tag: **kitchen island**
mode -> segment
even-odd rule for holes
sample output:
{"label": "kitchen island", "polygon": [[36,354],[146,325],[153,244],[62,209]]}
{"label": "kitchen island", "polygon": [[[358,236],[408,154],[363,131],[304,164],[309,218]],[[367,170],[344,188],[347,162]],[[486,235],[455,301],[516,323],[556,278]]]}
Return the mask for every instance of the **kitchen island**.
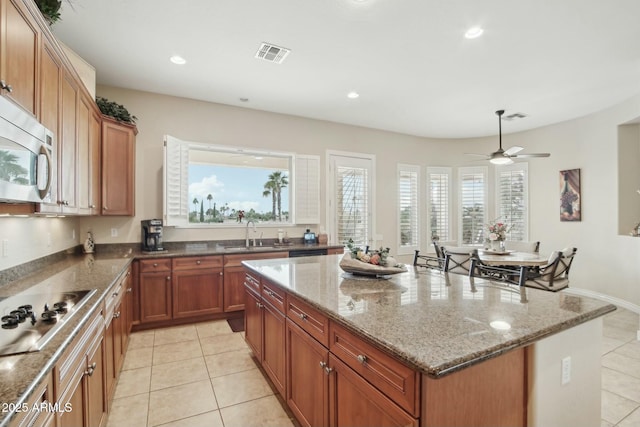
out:
{"label": "kitchen island", "polygon": [[[247,261],[247,308],[250,303],[264,311],[264,326],[261,344],[256,345],[254,316],[248,307],[245,313],[247,340],[270,377],[301,424],[341,425],[364,419],[365,413],[375,425],[600,425],[600,341],[603,315],[616,309],[613,305],[593,299],[526,288],[511,288],[481,280],[471,283],[466,276],[436,272],[410,267],[408,272],[382,278],[354,276],[339,269],[340,255],[336,256]],[[267,325],[276,325],[266,313],[276,313],[280,304],[285,346],[281,363],[270,344],[281,341]],[[308,406],[300,389],[318,381],[323,383]],[[327,379],[299,367],[301,358],[323,371]],[[577,401],[581,402],[581,413],[571,413],[565,409]],[[563,362],[566,378],[561,378]]]}

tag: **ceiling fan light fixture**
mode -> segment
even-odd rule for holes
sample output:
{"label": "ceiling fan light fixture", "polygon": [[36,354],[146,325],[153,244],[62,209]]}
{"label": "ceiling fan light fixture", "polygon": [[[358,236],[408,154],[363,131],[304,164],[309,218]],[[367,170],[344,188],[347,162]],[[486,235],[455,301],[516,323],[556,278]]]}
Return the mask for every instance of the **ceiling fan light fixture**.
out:
{"label": "ceiling fan light fixture", "polygon": [[474,39],[479,37],[483,34],[484,30],[480,27],[479,26],[475,26],[470,28],[465,32],[465,38],[470,39]]}
{"label": "ceiling fan light fixture", "polygon": [[508,157],[506,157],[502,155],[493,157],[489,160],[491,164],[500,165],[506,165],[514,163],[513,160]]}

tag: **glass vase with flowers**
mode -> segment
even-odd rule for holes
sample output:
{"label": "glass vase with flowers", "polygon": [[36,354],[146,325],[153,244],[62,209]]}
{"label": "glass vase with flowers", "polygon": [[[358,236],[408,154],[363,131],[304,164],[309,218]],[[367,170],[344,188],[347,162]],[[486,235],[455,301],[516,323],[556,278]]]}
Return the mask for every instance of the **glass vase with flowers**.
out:
{"label": "glass vase with flowers", "polygon": [[487,240],[489,244],[491,249],[497,251],[505,251],[505,242],[507,235],[511,228],[511,226],[507,224],[496,219],[487,225],[488,229],[488,233]]}

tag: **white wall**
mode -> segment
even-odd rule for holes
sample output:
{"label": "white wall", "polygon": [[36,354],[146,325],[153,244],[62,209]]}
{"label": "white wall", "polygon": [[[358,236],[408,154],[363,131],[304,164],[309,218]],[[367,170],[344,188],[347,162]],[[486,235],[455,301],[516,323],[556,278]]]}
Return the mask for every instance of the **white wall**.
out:
{"label": "white wall", "polygon": [[[397,247],[395,192],[396,193],[396,163],[418,164],[425,166],[457,166],[478,165],[462,153],[494,151],[497,145],[497,137],[462,140],[441,140],[421,138],[370,129],[129,90],[98,86],[98,94],[124,105],[138,118],[136,185],[136,217],[78,219],[81,236],[92,229],[97,243],[139,242],[140,220],[162,217],[162,158],[163,134],[170,134],[181,139],[321,155],[323,162],[327,149],[376,154],[377,185],[375,233],[383,235],[384,246]],[[549,151],[551,158],[529,160],[530,204],[530,240],[541,240],[541,251],[547,252],[568,246],[577,246],[578,252],[572,271],[572,287],[600,293],[640,306],[640,238],[618,235],[618,219],[617,127],[640,116],[640,94],[626,102],[590,116],[522,133],[502,135],[504,146],[521,145],[529,152]],[[575,223],[559,222],[559,170],[581,168],[583,221]],[[198,230],[166,228],[164,238],[168,241],[231,239],[244,239],[242,228]],[[27,219],[16,226],[18,235],[24,230],[28,235],[31,222]],[[301,236],[306,225],[287,229],[291,237]],[[264,238],[276,237],[276,228],[264,228]],[[0,269],[25,261],[11,262],[1,260]],[[38,245],[39,237],[26,238],[26,244]],[[119,235],[115,239],[110,236],[110,228],[116,228]],[[39,256],[41,251],[25,254],[32,258]],[[3,233],[6,219],[0,218]],[[493,178],[491,166],[488,175]]]}
{"label": "white wall", "polygon": [[79,228],[77,219],[68,217],[60,218],[34,217],[0,217],[0,242],[7,241],[7,251],[6,256],[0,255],[0,275],[2,270],[48,255],[68,249],[77,245],[79,240]]}

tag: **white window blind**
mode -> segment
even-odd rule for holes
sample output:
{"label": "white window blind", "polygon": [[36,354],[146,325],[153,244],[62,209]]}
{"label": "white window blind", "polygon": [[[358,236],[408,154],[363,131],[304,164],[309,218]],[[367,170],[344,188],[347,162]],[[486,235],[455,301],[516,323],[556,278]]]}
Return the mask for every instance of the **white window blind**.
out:
{"label": "white window blind", "polygon": [[419,216],[419,177],[420,167],[414,165],[398,164],[398,206],[399,244],[398,254],[407,254],[412,253],[420,247]]}
{"label": "white window blind", "polygon": [[320,160],[319,156],[303,155],[296,155],[295,160],[295,221],[299,224],[320,224]]}
{"label": "white window blind", "polygon": [[528,240],[528,163],[515,163],[513,164],[496,168],[497,196],[497,212],[500,220],[512,226],[506,239],[516,241],[524,241]]}
{"label": "white window blind", "polygon": [[189,211],[188,196],[188,171],[189,151],[188,144],[166,134],[164,145],[164,160],[163,164],[165,173],[163,174],[164,206],[164,225],[169,226],[183,226],[188,224],[188,215]]}
{"label": "white window blind", "polygon": [[343,243],[347,241],[350,237],[357,246],[364,248],[369,244],[369,191],[369,170],[365,168],[342,166],[338,166],[336,170],[336,191],[335,198],[337,205],[337,236],[338,242]]}
{"label": "white window blind", "polygon": [[485,230],[487,226],[486,212],[487,176],[487,167],[477,167],[473,168],[459,168],[460,202],[460,233],[462,245],[483,245],[485,236]]}
{"label": "white window blind", "polygon": [[440,241],[452,241],[451,231],[451,220],[450,216],[451,208],[451,168],[437,167],[427,167],[428,197],[428,208],[429,238],[430,240],[437,236]]}

